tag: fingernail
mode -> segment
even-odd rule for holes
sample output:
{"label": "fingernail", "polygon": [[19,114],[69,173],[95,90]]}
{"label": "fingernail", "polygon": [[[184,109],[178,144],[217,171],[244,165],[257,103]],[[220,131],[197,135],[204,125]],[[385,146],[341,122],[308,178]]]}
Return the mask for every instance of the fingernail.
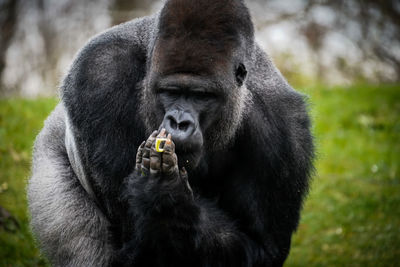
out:
{"label": "fingernail", "polygon": [[165,134],[166,129],[164,128],[163,128],[160,133],[161,136],[164,136]]}

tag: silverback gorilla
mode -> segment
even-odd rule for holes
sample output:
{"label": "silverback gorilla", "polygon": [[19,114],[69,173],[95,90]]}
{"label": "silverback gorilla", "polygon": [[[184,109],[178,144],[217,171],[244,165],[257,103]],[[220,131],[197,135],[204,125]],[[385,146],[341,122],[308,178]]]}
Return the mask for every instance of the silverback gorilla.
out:
{"label": "silverback gorilla", "polygon": [[[78,54],[61,86],[61,101],[49,117],[35,143],[32,176],[29,182],[28,193],[32,228],[44,253],[55,266],[282,266],[289,252],[292,234],[298,225],[299,215],[312,167],[313,147],[309,121],[303,96],[292,89],[254,40],[254,30],[248,10],[242,0],[167,0],[159,13],[114,27],[92,39]],[[163,138],[160,153],[156,147],[156,138]]]}

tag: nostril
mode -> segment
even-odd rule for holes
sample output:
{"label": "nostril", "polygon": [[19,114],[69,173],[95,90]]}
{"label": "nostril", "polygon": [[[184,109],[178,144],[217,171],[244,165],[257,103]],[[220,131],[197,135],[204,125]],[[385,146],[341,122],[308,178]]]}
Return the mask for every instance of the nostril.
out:
{"label": "nostril", "polygon": [[177,123],[175,121],[171,120],[170,123],[171,128],[173,129],[177,129]]}
{"label": "nostril", "polygon": [[181,122],[180,122],[178,126],[179,128],[179,130],[183,131],[187,131],[188,127],[189,129],[190,123],[191,122],[185,121]]}
{"label": "nostril", "polygon": [[168,120],[171,128],[174,129],[174,130],[178,128],[178,124],[175,119],[171,116],[168,116]]}
{"label": "nostril", "polygon": [[166,128],[172,135],[191,135],[193,131],[195,128],[195,124],[189,113],[169,112],[165,115],[163,122],[163,126],[164,124]]}

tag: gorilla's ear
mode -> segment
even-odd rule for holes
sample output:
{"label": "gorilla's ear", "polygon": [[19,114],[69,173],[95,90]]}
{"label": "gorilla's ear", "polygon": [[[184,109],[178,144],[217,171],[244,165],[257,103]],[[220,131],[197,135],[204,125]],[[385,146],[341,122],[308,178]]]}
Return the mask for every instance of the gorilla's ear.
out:
{"label": "gorilla's ear", "polygon": [[242,86],[247,75],[247,71],[245,66],[243,65],[245,64],[240,63],[235,72],[236,81],[240,87],[241,86]]}

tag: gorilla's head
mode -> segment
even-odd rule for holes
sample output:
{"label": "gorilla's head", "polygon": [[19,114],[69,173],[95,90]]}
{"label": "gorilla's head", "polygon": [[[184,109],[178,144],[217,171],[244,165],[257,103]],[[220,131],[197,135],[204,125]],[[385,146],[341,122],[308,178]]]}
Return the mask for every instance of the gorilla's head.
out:
{"label": "gorilla's head", "polygon": [[203,154],[226,146],[235,134],[242,119],[249,93],[245,86],[245,81],[251,60],[254,45],[253,26],[247,9],[241,1],[228,0],[214,1],[212,5],[208,1],[188,0],[169,0],[160,14],[158,29],[151,54],[144,85],[144,92],[142,100],[142,111],[145,118],[148,132],[158,129],[165,128],[172,136],[175,143],[180,165],[192,169],[196,167]]}

